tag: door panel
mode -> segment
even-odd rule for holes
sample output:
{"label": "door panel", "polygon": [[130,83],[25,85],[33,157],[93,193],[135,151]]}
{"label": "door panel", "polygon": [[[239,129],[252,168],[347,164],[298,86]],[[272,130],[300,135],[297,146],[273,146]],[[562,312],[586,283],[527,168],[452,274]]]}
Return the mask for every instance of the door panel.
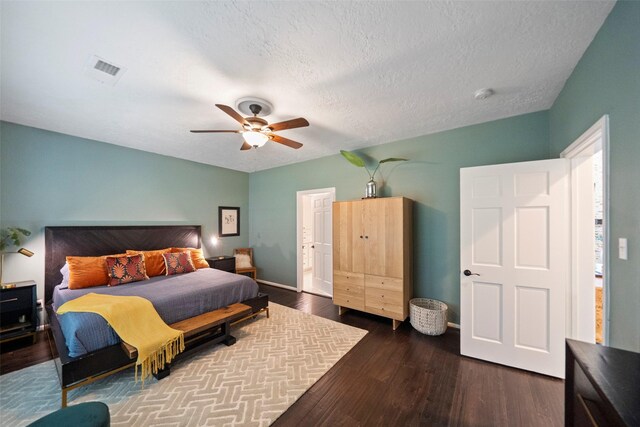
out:
{"label": "door panel", "polygon": [[[522,286],[517,286],[515,294],[516,298],[516,312],[515,317],[516,325],[515,330],[516,334],[515,339],[515,345],[519,347],[548,352],[550,350],[549,345],[550,315],[549,306],[549,290]],[[530,327],[531,324],[536,325],[536,327]]]}
{"label": "door panel", "polygon": [[347,271],[358,273],[364,273],[364,255],[363,248],[364,242],[363,233],[362,202],[337,202],[333,204],[333,220],[336,224],[333,228],[333,237],[334,267],[336,270]]}
{"label": "door panel", "polygon": [[364,205],[364,223],[365,237],[364,241],[366,257],[365,262],[365,271],[369,274],[380,276],[402,278],[404,257],[402,239],[397,237],[403,235],[403,200],[399,198],[384,198],[367,201]]}
{"label": "door panel", "polygon": [[330,193],[322,193],[312,197],[314,221],[313,245],[312,250],[314,259],[312,268],[313,272],[313,282],[314,288],[328,295],[332,295],[332,283],[333,277],[331,216],[332,212],[332,197]]}
{"label": "door panel", "polygon": [[538,207],[521,207],[515,209],[515,226],[516,230],[515,235],[516,240],[515,245],[515,253],[516,268],[535,268],[548,270],[549,264],[549,208],[546,206]]}
{"label": "door panel", "polygon": [[502,327],[502,313],[503,309],[502,284],[488,283],[477,281],[472,282],[472,283],[472,296],[473,328],[472,335],[474,339],[484,340],[501,343],[503,334]]}
{"label": "door panel", "polygon": [[558,377],[564,377],[565,294],[569,279],[568,164],[563,158],[543,161],[487,166],[461,169],[461,270],[469,270],[475,274],[468,277],[461,274],[461,354]]}
{"label": "door panel", "polygon": [[474,265],[479,265],[498,266],[502,265],[502,240],[501,236],[502,210],[498,208],[480,208],[472,210],[472,219],[473,223],[472,228],[474,233],[473,238],[474,244],[472,248],[472,256]]}

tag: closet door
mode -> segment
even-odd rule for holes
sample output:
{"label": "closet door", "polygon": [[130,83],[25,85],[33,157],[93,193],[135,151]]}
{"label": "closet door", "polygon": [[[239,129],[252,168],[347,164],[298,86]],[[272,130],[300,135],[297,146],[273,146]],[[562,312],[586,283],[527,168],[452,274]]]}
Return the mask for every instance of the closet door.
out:
{"label": "closet door", "polygon": [[403,278],[403,232],[403,222],[404,218],[403,211],[403,198],[381,198],[364,202],[364,251],[366,255],[364,270],[366,274],[378,276],[397,278]]}
{"label": "closet door", "polygon": [[357,273],[364,273],[364,259],[363,210],[363,201],[353,201],[351,202],[335,202],[333,205],[333,265],[334,271]]}
{"label": "closet door", "polygon": [[363,216],[363,204],[360,200],[352,202],[334,202],[333,208],[333,302],[342,307],[364,310],[364,256],[363,249],[364,241],[362,220]]}

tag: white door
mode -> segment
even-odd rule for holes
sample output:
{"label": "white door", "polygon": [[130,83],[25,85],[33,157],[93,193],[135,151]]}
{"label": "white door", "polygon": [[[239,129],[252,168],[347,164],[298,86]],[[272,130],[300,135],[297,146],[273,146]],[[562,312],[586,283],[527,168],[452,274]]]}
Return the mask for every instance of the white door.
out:
{"label": "white door", "polygon": [[562,378],[564,374],[565,294],[569,281],[570,256],[569,252],[568,187],[568,164],[566,158],[540,161],[466,168],[460,170],[461,211],[461,354],[497,363]]}
{"label": "white door", "polygon": [[333,198],[330,193],[323,193],[312,197],[313,215],[314,219],[313,224],[314,229],[312,250],[313,256],[313,287],[321,293],[332,296],[332,280],[333,276],[332,257],[332,206]]}

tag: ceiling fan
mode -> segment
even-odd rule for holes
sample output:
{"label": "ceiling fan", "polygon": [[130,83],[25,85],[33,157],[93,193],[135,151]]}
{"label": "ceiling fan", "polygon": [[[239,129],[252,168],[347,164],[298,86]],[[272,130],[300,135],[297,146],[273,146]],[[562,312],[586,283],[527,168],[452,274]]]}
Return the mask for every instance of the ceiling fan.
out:
{"label": "ceiling fan", "polygon": [[241,124],[241,128],[237,130],[191,130],[192,133],[239,133],[243,135],[244,142],[240,150],[248,150],[261,147],[270,140],[277,143],[296,149],[301,148],[303,144],[278,135],[272,132],[290,129],[309,126],[309,122],[303,118],[298,118],[272,124],[258,116],[266,105],[267,112],[270,112],[270,105],[262,103],[258,101],[252,102],[248,104],[248,108],[253,115],[248,117],[243,117],[231,107],[220,104],[216,104],[217,107]]}

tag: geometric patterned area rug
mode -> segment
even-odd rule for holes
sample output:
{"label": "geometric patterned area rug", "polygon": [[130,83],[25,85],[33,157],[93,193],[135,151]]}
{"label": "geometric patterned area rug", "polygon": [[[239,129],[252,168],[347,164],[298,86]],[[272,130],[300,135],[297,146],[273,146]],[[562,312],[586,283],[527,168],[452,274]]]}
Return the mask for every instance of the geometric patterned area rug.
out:
{"label": "geometric patterned area rug", "polygon": [[[148,379],[142,388],[140,382],[135,383],[133,368],[91,384],[69,392],[69,405],[90,401],[102,401],[109,406],[112,426],[265,426],[273,422],[340,359],[366,335],[367,331],[276,304],[270,303],[270,319],[263,314],[256,319],[235,326],[231,333],[238,339],[235,345],[228,347],[222,344],[202,348],[172,365],[170,376],[159,381],[154,378]],[[53,360],[0,376],[0,425],[22,426],[60,408],[60,394],[59,383]]]}

